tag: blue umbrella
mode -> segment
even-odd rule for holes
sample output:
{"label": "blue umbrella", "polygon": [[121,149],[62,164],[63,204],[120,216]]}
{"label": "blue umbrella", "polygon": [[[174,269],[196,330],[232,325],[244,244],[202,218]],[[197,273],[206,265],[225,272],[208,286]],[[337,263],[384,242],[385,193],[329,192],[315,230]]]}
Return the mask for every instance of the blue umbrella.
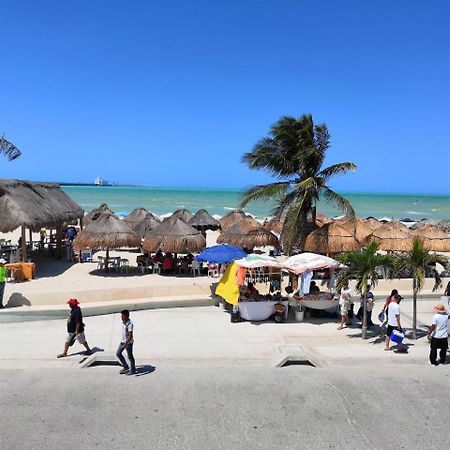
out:
{"label": "blue umbrella", "polygon": [[225,244],[221,244],[207,248],[194,258],[200,262],[208,262],[221,264],[230,262],[234,260],[246,257],[248,255],[242,249],[229,245]]}

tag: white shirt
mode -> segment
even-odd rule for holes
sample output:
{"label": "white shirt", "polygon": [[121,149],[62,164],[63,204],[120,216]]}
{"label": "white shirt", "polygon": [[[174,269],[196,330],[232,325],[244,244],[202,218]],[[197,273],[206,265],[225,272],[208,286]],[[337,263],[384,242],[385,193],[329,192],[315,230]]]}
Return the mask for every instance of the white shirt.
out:
{"label": "white shirt", "polygon": [[[131,320],[129,320],[125,323],[122,322],[122,338],[121,342],[124,343],[126,342],[128,333],[133,332],[133,328],[134,326]],[[128,342],[133,344],[134,340],[132,337],[131,340]]]}
{"label": "white shirt", "polygon": [[400,315],[400,305],[395,302],[391,302],[388,307],[388,325],[395,327],[398,327],[398,323],[396,317],[398,315]]}
{"label": "white shirt", "polygon": [[350,289],[342,289],[341,292],[339,301],[339,305],[350,305],[352,296],[352,293]]}
{"label": "white shirt", "polygon": [[431,336],[437,339],[447,338],[448,336],[448,315],[446,314],[434,314],[432,320],[432,325],[436,325],[436,327]]}

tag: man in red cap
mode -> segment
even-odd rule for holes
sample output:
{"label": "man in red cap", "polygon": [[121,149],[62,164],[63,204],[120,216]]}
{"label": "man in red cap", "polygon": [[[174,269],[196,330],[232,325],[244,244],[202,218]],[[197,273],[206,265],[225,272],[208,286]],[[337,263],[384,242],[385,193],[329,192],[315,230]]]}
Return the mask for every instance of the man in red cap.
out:
{"label": "man in red cap", "polygon": [[67,335],[63,353],[59,354],[58,358],[66,357],[68,350],[71,345],[76,340],[86,348],[86,354],[90,355],[92,352],[85,338],[84,331],[84,327],[82,313],[79,307],[79,303],[77,299],[71,299],[66,303],[70,306],[71,310],[70,314],[67,319]]}

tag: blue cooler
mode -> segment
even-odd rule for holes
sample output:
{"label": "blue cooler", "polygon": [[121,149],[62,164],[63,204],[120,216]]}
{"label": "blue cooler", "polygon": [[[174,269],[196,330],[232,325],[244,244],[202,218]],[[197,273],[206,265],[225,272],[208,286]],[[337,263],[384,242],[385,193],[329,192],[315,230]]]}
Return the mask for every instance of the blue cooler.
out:
{"label": "blue cooler", "polygon": [[391,341],[392,341],[398,344],[401,344],[404,338],[405,337],[403,332],[397,330],[393,330],[390,336]]}

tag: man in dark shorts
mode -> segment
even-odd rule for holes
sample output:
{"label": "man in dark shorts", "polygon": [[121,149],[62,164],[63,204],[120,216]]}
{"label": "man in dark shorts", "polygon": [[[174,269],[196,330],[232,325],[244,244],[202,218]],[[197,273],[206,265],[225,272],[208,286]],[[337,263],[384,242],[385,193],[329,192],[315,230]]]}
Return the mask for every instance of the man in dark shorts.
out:
{"label": "man in dark shorts", "polygon": [[85,338],[84,331],[83,316],[77,299],[71,299],[66,303],[70,306],[71,310],[70,314],[67,319],[67,334],[63,353],[60,354],[56,357],[60,358],[68,356],[67,354],[68,350],[71,345],[76,340],[86,348],[86,354],[88,355],[93,354]]}
{"label": "man in dark shorts", "polygon": [[[397,294],[392,297],[392,298],[389,304],[388,309],[388,318],[386,334],[385,347],[385,351],[390,351],[390,339],[391,333],[395,330],[401,331],[402,329],[400,319],[400,307],[399,305],[403,297]],[[398,344],[398,351],[405,351],[403,344]]]}

